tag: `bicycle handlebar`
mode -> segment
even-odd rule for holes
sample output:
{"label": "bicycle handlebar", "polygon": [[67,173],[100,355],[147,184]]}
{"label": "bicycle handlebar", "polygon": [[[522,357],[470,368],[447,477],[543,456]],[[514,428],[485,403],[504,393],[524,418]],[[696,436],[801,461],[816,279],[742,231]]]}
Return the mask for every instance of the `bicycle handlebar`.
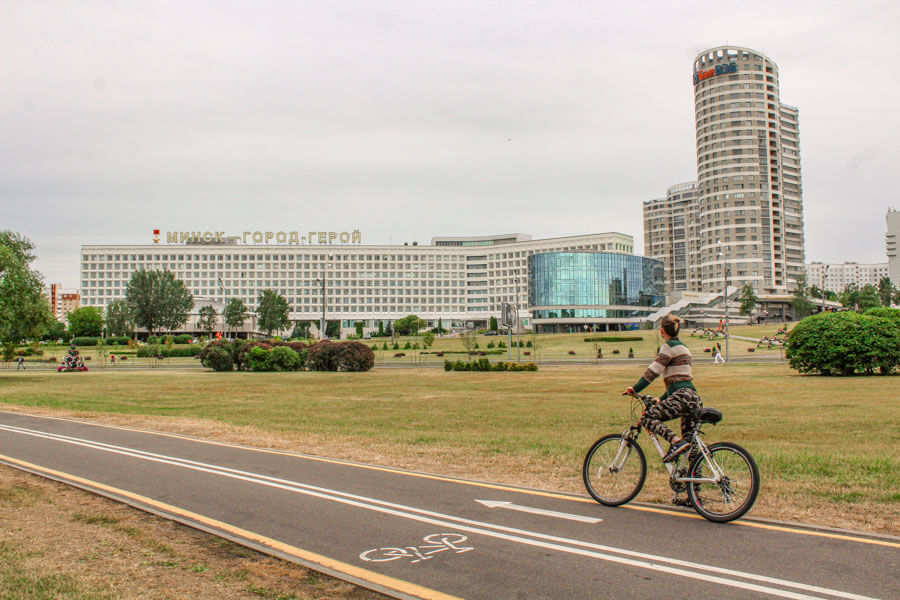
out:
{"label": "bicycle handlebar", "polygon": [[657,398],[651,395],[641,394],[637,392],[627,393],[624,395],[629,395],[643,402],[644,406],[649,408],[649,407],[657,402]]}

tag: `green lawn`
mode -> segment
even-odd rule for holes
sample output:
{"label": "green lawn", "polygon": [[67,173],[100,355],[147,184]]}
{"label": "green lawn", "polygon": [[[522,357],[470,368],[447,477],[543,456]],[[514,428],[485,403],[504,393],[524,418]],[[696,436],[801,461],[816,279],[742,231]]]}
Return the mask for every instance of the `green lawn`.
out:
{"label": "green lawn", "polygon": [[[214,373],[206,371],[49,373],[8,373],[0,375],[0,403],[75,413],[84,416],[108,414],[137,416],[156,427],[226,431],[241,441],[496,479],[539,486],[580,491],[579,467],[585,450],[597,436],[624,429],[630,419],[629,404],[619,393],[642,374],[642,364],[609,364],[598,367],[545,368],[535,373],[450,373],[435,369],[417,370],[388,369],[356,374],[328,373]],[[782,363],[717,366],[700,364],[694,370],[704,403],[724,410],[725,422],[707,432],[710,440],[727,439],[745,445],[758,459],[765,481],[756,514],[897,532],[900,515],[900,402],[896,377],[828,378],[796,375]],[[670,497],[657,460],[653,459],[653,474],[641,499],[667,501]]]}

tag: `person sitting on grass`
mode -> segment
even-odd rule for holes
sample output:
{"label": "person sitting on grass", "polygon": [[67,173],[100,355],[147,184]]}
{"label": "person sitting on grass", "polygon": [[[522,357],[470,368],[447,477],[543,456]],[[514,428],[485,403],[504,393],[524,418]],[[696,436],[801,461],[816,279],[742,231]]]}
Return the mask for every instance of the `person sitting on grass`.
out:
{"label": "person sitting on grass", "polygon": [[[687,346],[678,339],[680,320],[675,315],[666,315],[661,320],[660,335],[665,340],[655,360],[647,369],[642,377],[632,386],[627,388],[623,395],[632,395],[646,389],[655,378],[662,375],[667,389],[655,404],[647,409],[641,417],[641,424],[648,430],[668,440],[671,446],[663,458],[663,462],[670,462],[690,447],[690,443],[685,437],[697,424],[702,401],[693,383],[691,354]],[[662,422],[674,419],[681,417],[681,438]]]}

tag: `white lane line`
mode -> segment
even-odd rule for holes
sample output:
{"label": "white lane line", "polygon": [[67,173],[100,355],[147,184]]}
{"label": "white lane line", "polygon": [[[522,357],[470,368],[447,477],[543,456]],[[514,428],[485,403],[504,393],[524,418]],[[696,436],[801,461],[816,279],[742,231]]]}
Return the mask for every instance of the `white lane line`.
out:
{"label": "white lane line", "polygon": [[[744,579],[753,580],[851,600],[875,600],[869,597],[796,582],[633,551],[497,525],[434,512],[260,474],[78,438],[0,424],[0,430],[36,437],[207,473],[302,494],[403,518],[436,525],[454,527],[478,534],[532,546],[540,547],[656,571],[786,598],[805,600],[817,597],[686,570],[688,568]],[[666,563],[684,568],[677,568],[656,563]],[[624,556],[614,556],[602,552],[610,552]],[[526,539],[522,534],[538,539]]]}
{"label": "white lane line", "polygon": [[497,501],[476,499],[475,501],[489,508],[499,508],[538,515],[565,519],[593,524],[603,521],[599,518],[579,515],[525,506],[516,504],[510,501]]}

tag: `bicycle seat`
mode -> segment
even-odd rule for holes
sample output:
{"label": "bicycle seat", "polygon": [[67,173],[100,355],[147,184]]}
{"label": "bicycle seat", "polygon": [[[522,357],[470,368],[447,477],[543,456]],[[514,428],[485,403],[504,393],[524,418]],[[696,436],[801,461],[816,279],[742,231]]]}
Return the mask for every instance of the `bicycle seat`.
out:
{"label": "bicycle seat", "polygon": [[723,416],[722,412],[712,407],[703,407],[700,411],[699,418],[700,422],[714,425],[722,420]]}

